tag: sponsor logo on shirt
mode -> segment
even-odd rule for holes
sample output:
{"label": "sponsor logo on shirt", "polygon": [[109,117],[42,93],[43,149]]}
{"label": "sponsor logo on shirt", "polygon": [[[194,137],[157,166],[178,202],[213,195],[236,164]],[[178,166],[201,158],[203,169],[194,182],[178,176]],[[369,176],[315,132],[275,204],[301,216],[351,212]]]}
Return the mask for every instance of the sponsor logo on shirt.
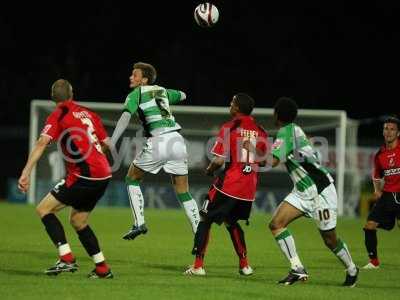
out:
{"label": "sponsor logo on shirt", "polygon": [[400,174],[400,168],[392,168],[394,169],[390,169],[384,170],[384,176],[389,176],[396,175]]}

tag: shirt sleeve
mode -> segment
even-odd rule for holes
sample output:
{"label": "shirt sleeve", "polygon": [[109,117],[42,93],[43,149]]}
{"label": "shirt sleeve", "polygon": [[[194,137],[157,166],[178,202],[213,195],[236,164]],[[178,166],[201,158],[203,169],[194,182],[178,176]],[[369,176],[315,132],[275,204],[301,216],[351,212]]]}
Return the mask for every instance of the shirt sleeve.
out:
{"label": "shirt sleeve", "polygon": [[106,130],[105,129],[100,117],[96,114],[93,114],[93,116],[95,124],[95,131],[97,136],[99,140],[100,141],[104,141],[108,136],[108,134]]}
{"label": "shirt sleeve", "polygon": [[141,94],[140,88],[137,88],[133,90],[127,97],[124,104],[124,110],[129,112],[132,114],[136,113],[137,109],[138,109],[140,97],[140,92]]}
{"label": "shirt sleeve", "polygon": [[53,140],[57,140],[61,133],[62,132],[61,127],[58,121],[62,113],[61,109],[58,108],[50,114],[47,119],[45,125],[41,131],[41,135],[44,135],[49,137]]}
{"label": "shirt sleeve", "polygon": [[176,90],[171,89],[167,89],[167,92],[169,103],[173,105],[178,103],[186,99],[186,95],[184,92]]}
{"label": "shirt sleeve", "polygon": [[272,146],[272,155],[276,158],[280,160],[282,162],[286,161],[287,156],[290,154],[293,149],[293,142],[292,133],[290,129],[291,128],[285,127],[279,130],[277,134],[277,137]]}
{"label": "shirt sleeve", "polygon": [[383,171],[381,167],[381,165],[379,161],[379,152],[375,155],[374,160],[374,166],[372,175],[372,179],[377,180],[379,180],[383,178]]}
{"label": "shirt sleeve", "polygon": [[211,153],[217,156],[224,157],[226,157],[226,151],[228,151],[226,144],[227,145],[228,145],[230,136],[230,132],[228,128],[224,126],[220,129],[220,130],[215,143],[212,149],[211,148]]}
{"label": "shirt sleeve", "polygon": [[113,132],[111,139],[113,145],[115,145],[128,126],[131,118],[131,114],[128,112],[124,111],[121,115]]}

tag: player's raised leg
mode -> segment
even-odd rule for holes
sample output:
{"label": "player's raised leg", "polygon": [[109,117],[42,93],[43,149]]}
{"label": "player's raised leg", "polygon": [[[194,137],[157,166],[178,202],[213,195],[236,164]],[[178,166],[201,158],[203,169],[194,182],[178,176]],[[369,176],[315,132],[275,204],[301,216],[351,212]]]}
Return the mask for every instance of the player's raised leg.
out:
{"label": "player's raised leg", "polygon": [[89,256],[91,256],[95,264],[95,268],[88,276],[91,278],[114,278],[111,270],[105,260],[105,258],[100,248],[98,240],[95,234],[92,230],[88,223],[88,219],[90,212],[80,211],[72,208],[70,216],[70,223],[74,228],[78,235],[80,241],[84,247]]}
{"label": "player's raised leg", "polygon": [[57,200],[51,193],[48,193],[36,207],[36,211],[41,219],[50,238],[54,244],[58,248],[59,259],[54,266],[47,269],[45,273],[49,275],[57,275],[62,272],[73,272],[77,270],[78,266],[75,262],[75,258],[71,250],[70,246],[67,242],[65,232],[63,227],[61,223],[55,214],[66,206],[66,205]]}
{"label": "player's raised leg", "polygon": [[138,235],[142,234],[146,234],[148,230],[145,224],[144,211],[144,201],[142,192],[140,186],[140,182],[144,175],[144,171],[138,168],[133,164],[130,167],[130,168],[126,177],[126,182],[129,199],[134,219],[134,224],[130,230],[122,238],[126,240],[131,240],[135,239]]}
{"label": "player's raised leg", "polygon": [[178,176],[180,175],[171,175],[173,185],[178,199],[185,211],[185,213],[191,225],[193,233],[195,234],[200,220],[199,212],[198,207],[196,202],[193,198],[189,191],[188,176],[186,175]]}
{"label": "player's raised leg", "polygon": [[304,281],[308,279],[308,275],[297,253],[295,243],[293,238],[286,226],[294,220],[303,215],[303,212],[298,209],[287,202],[283,200],[275,212],[271,221],[269,224],[269,228],[279,246],[283,253],[290,263],[291,269],[286,277],[278,282],[279,283],[287,285],[291,285],[297,281]]}

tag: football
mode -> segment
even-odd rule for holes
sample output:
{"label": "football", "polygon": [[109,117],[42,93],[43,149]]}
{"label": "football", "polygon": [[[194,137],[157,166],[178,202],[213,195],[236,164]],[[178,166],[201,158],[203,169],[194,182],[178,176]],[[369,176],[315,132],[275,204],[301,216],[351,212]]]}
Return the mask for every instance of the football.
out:
{"label": "football", "polygon": [[219,18],[219,12],[216,6],[210,3],[207,2],[199,4],[195,9],[194,12],[194,18],[197,24],[202,27],[211,27],[216,24]]}

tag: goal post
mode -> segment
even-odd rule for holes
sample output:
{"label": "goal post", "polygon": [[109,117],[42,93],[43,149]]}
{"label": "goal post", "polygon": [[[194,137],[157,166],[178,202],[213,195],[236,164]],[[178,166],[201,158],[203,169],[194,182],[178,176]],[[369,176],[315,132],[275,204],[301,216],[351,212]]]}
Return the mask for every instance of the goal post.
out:
{"label": "goal post", "polygon": [[[357,164],[357,133],[358,123],[348,118],[346,112],[341,110],[327,110],[299,109],[296,123],[303,128],[306,134],[329,148],[321,149],[324,158],[323,162],[333,173],[338,194],[338,215],[354,215],[358,202],[360,186]],[[206,155],[210,139],[216,135],[221,125],[230,119],[228,107],[202,106],[190,106],[184,104],[171,107],[176,120],[182,127],[181,132],[187,142],[189,155],[189,173],[190,189],[199,203],[206,193],[210,184],[210,179],[204,177],[202,171],[209,162]],[[28,203],[38,202],[60,178],[63,174],[63,164],[53,144],[32,172],[31,183],[28,195]],[[286,194],[290,192],[293,186],[282,167],[260,175],[260,181],[255,208],[271,212],[276,207]],[[137,146],[132,139],[125,143],[119,143],[119,147],[125,151],[125,156],[122,160],[121,167],[113,173],[112,187],[107,190],[103,204],[112,205],[124,204],[129,202],[118,198],[127,199],[123,181],[130,163],[135,155]],[[148,205],[154,207],[167,208],[176,205],[165,199],[174,198],[169,188],[169,179],[162,175],[146,176],[145,197],[150,199]],[[30,118],[30,150],[32,150],[47,117],[56,106],[51,100],[32,100]],[[78,103],[91,109],[100,115],[107,131],[111,135],[123,108],[123,103],[109,103],[85,101]],[[268,132],[270,137],[274,137],[277,131],[273,123],[273,108],[255,108],[252,114],[256,119]],[[135,121],[128,128],[123,136],[132,137],[138,136],[141,126]]]}

